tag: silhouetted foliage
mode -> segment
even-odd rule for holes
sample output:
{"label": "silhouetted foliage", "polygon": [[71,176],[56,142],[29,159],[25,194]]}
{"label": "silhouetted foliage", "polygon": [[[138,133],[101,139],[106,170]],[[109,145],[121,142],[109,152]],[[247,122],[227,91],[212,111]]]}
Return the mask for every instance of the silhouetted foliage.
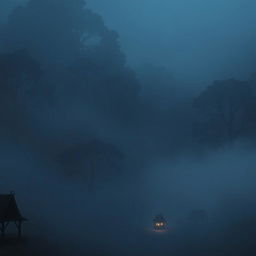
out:
{"label": "silhouetted foliage", "polygon": [[15,136],[12,132],[20,134],[21,130],[25,129],[24,124],[26,127],[26,114],[27,108],[31,108],[35,99],[37,92],[37,88],[36,84],[39,80],[41,76],[40,66],[38,64],[25,50],[21,50],[12,53],[8,53],[0,55],[0,97],[2,126],[15,137]]}
{"label": "silhouetted foliage", "polygon": [[61,153],[58,157],[58,161],[66,174],[75,177],[82,177],[89,185],[92,189],[97,183],[104,181],[106,182],[108,180],[112,177],[120,174],[122,167],[123,154],[113,145],[104,142],[99,140],[92,140],[87,143],[75,145],[69,147]]}
{"label": "silhouetted foliage", "polygon": [[[208,145],[222,145],[237,138],[254,134],[256,123],[254,116],[255,104],[253,93],[253,78],[248,82],[234,80],[218,81],[201,93],[194,101],[195,112],[191,103],[193,96],[189,92],[179,88],[170,71],[164,67],[146,65],[137,70],[137,75],[126,63],[126,59],[121,49],[118,34],[107,27],[100,16],[87,8],[86,3],[82,0],[31,0],[12,11],[7,22],[0,27],[0,48],[3,53],[0,58],[1,104],[3,122],[6,130],[22,134],[33,135],[33,139],[25,139],[51,160],[54,150],[57,155],[70,145],[77,145],[67,150],[71,156],[75,154],[79,158],[80,152],[85,150],[95,152],[93,148],[83,142],[95,138],[117,138],[111,145],[123,145],[126,150],[139,162],[151,155],[166,155],[176,154],[195,142],[194,127],[196,131],[196,139]],[[71,160],[61,165],[60,170],[68,169],[75,174],[80,167],[80,160]],[[80,136],[80,142],[71,143],[69,131]],[[86,162],[95,161],[95,154],[86,154]],[[95,173],[101,173],[102,166],[97,162]],[[62,149],[58,142],[63,139]],[[139,152],[134,153],[134,146]],[[114,175],[110,170],[105,172]]]}
{"label": "silhouetted foliage", "polygon": [[245,119],[254,101],[252,90],[248,82],[239,81],[231,79],[232,80],[218,81],[214,82],[214,84],[210,86],[197,97],[194,102],[194,106],[199,110],[199,120],[196,127],[198,131],[199,140],[219,145],[226,142],[231,142],[243,134],[246,128],[247,124]]}
{"label": "silhouetted foliage", "polygon": [[[91,115],[97,116],[101,119],[111,119],[110,123],[121,123],[128,122],[133,125],[137,115],[139,103],[138,97],[139,93],[139,84],[133,70],[126,66],[125,56],[120,49],[118,34],[106,27],[101,17],[87,8],[84,0],[48,0],[44,1],[38,0],[32,0],[17,8],[12,12],[7,23],[1,26],[1,40],[2,51],[15,52],[11,54],[3,55],[1,65],[1,79],[5,84],[11,90],[19,90],[15,95],[20,97],[7,101],[13,106],[19,102],[23,102],[26,107],[26,116],[12,113],[12,118],[17,121],[20,116],[26,122],[30,123],[31,127],[38,136],[38,142],[44,140],[41,136],[43,127],[47,130],[49,138],[55,133],[58,125],[59,134],[64,133],[72,125],[73,133],[80,132],[83,126],[91,125]],[[46,145],[42,149],[47,153]],[[84,138],[89,137],[84,131]],[[99,165],[94,168],[100,171]],[[41,66],[42,72],[40,72],[39,64]],[[18,111],[22,108],[14,108]],[[48,149],[50,155],[52,150]],[[51,142],[47,142],[48,147]]]}
{"label": "silhouetted foliage", "polygon": [[76,0],[72,1],[66,0],[47,0],[43,1],[39,0],[31,0],[26,5],[15,9],[10,16],[8,23],[4,26],[3,31],[4,36],[2,39],[6,49],[14,50],[18,48],[25,48],[41,61],[58,65],[68,63],[78,56],[85,48],[88,40],[95,36],[101,36],[107,30],[105,27],[103,22],[100,17],[89,10],[85,8],[85,4],[83,0]]}
{"label": "silhouetted foliage", "polygon": [[23,7],[18,7],[11,15],[7,24],[2,27],[3,34],[2,41],[5,49],[12,50],[23,48],[25,49],[42,64],[46,78],[45,82],[55,94],[56,100],[62,101],[66,99],[65,95],[69,95],[69,102],[77,101],[84,102],[86,106],[98,109],[109,114],[116,114],[120,117],[133,116],[135,112],[137,101],[139,86],[133,71],[126,67],[124,54],[121,52],[117,33],[108,29],[104,24],[100,16],[87,9],[83,0],[77,0],[73,1],[65,0],[48,0],[44,1],[38,0],[31,0]]}
{"label": "silhouetted foliage", "polygon": [[[215,255],[248,255],[247,250],[255,251],[256,210],[255,193],[254,150],[241,150],[240,140],[256,145],[256,74],[247,81],[235,80],[253,71],[253,44],[249,44],[250,28],[242,29],[249,24],[249,20],[234,24],[226,10],[235,15],[239,14],[244,0],[232,1],[154,1],[159,7],[174,5],[173,13],[166,7],[166,14],[173,19],[170,23],[156,16],[153,1],[90,0],[92,6],[101,5],[103,16],[106,8],[117,13],[130,31],[131,39],[121,30],[122,40],[130,42],[121,47],[118,33],[109,28],[100,16],[89,9],[86,0],[0,0],[0,79],[0,190],[15,189],[29,218],[28,242],[4,248],[0,245],[0,255],[143,255]],[[122,8],[127,12],[132,2],[140,8],[132,13],[132,17],[147,18],[145,14],[150,13],[150,23],[134,27],[117,11]],[[160,211],[165,217],[157,216],[153,221],[157,230],[164,231],[168,220],[168,232],[162,232],[163,236],[148,231],[152,230],[152,215]],[[129,64],[136,66],[140,61],[153,62],[136,69],[129,66],[122,48],[129,54]],[[205,88],[205,82],[214,79],[224,79],[235,74],[236,79],[220,80]],[[108,25],[121,29],[123,25],[112,23],[116,19],[108,16]],[[238,147],[237,151],[230,147],[226,150],[215,148],[233,144]],[[212,16],[203,10],[209,5],[214,11]],[[146,3],[149,7],[144,14],[140,10]],[[19,2],[20,6],[16,8],[7,16],[11,8]],[[150,38],[142,38],[141,34],[147,32]],[[223,16],[215,18],[221,8]],[[187,217],[188,210],[196,208]],[[195,22],[193,11],[199,19]],[[133,46],[136,54],[129,52]],[[239,54],[249,55],[239,59]]]}

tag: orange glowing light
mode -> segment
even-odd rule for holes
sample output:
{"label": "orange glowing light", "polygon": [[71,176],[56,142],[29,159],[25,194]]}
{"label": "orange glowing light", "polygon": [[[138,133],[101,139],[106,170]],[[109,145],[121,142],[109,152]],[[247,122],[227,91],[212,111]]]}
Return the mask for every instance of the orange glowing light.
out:
{"label": "orange glowing light", "polygon": [[160,227],[160,226],[164,226],[164,223],[163,222],[157,223],[159,222],[155,223],[155,226]]}

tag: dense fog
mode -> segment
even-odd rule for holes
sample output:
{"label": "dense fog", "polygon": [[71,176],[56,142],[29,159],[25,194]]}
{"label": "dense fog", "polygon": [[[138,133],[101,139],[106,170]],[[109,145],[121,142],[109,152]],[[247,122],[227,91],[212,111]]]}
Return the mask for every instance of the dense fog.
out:
{"label": "dense fog", "polygon": [[218,0],[214,1],[206,0],[163,0],[159,1],[155,0],[118,0],[111,0],[107,1],[99,0],[89,0],[88,5],[99,12],[104,18],[107,24],[119,32],[121,39],[123,48],[127,54],[127,58],[132,65],[140,65],[141,63],[148,62],[169,67],[171,71],[181,79],[192,80],[196,83],[219,79],[224,79],[232,77],[237,78],[247,78],[250,72],[254,72],[255,60],[255,31],[254,26],[256,19],[254,13],[255,13],[256,3],[252,0]]}
{"label": "dense fog", "polygon": [[[24,223],[23,238],[19,240],[13,239],[16,226],[10,226],[8,237],[0,241],[0,254],[5,256],[14,255],[180,255],[255,255],[256,223],[255,174],[256,130],[256,94],[255,14],[256,4],[251,0],[219,1],[207,1],[105,0],[0,0],[0,170],[0,195],[14,191],[20,211],[29,221]],[[161,213],[167,221],[167,230],[155,230],[152,224],[153,217]],[[0,223],[2,209],[0,204]]]}

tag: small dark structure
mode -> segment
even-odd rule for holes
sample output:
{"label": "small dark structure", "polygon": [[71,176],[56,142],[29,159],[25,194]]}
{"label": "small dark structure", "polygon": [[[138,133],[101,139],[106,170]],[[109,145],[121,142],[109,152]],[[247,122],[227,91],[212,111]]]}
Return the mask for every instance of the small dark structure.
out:
{"label": "small dark structure", "polygon": [[155,230],[166,230],[167,228],[167,222],[165,218],[164,219],[163,215],[159,214],[160,215],[156,215],[153,220],[153,226]]}
{"label": "small dark structure", "polygon": [[22,227],[22,223],[27,220],[21,214],[16,203],[14,192],[9,194],[0,194],[0,229],[2,237],[3,238],[5,237],[7,226],[8,228],[9,223],[13,222],[16,226],[18,231],[18,236],[20,239],[21,235]]}

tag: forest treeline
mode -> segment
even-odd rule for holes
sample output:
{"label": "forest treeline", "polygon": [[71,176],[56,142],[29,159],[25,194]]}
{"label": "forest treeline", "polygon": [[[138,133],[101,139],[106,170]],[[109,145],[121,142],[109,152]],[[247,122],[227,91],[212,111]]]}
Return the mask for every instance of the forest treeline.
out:
{"label": "forest treeline", "polygon": [[256,97],[255,93],[256,83],[256,75],[247,81],[241,81],[231,78],[227,80],[217,80],[200,92],[194,94],[180,86],[169,70],[152,65],[145,65],[135,70],[128,66],[116,32],[109,29],[100,16],[87,8],[83,0],[31,0],[26,4],[14,9],[5,23],[0,25],[0,96],[1,140],[9,143],[23,145],[44,157],[46,162],[51,163],[68,175],[82,177],[90,183],[95,180],[104,180],[116,175],[122,170],[136,171],[149,159],[163,156],[168,157],[190,149],[218,148],[241,139],[252,139],[256,134]]}

